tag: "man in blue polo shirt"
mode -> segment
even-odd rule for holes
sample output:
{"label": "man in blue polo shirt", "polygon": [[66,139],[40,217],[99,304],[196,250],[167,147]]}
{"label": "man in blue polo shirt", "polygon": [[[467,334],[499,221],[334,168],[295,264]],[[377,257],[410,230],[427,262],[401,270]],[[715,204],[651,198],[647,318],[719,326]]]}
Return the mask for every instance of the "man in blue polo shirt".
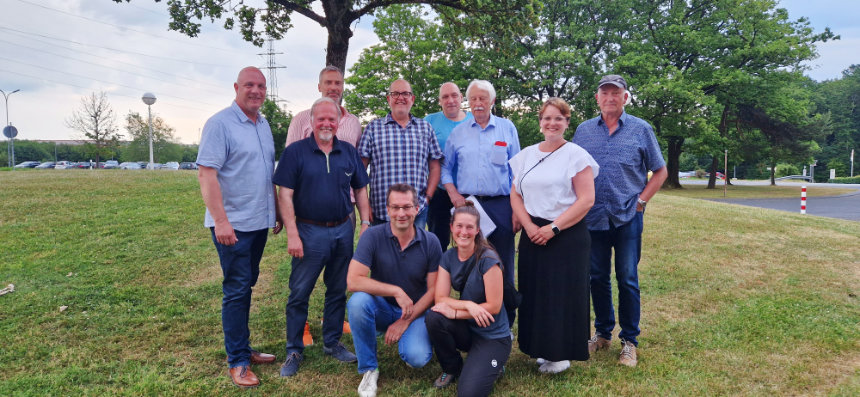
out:
{"label": "man in blue polo shirt", "polygon": [[[337,139],[336,134],[341,114],[340,106],[330,98],[324,96],[313,103],[310,114],[313,131],[312,136],[295,142],[284,150],[272,181],[281,187],[278,194],[280,209],[288,236],[288,252],[292,257],[289,285],[290,293],[286,309],[286,347],[287,357],[281,368],[280,376],[295,376],[303,357],[304,346],[302,336],[308,313],[308,300],[320,274],[325,266],[324,281],[326,288],[323,322],[324,353],[344,362],[355,362],[357,358],[340,343],[345,312],[347,268],[353,253],[353,228],[349,220],[353,210],[349,191],[354,191],[361,219],[369,219],[370,211],[366,190],[368,177],[355,147]],[[362,223],[361,232],[366,231],[367,225]]]}
{"label": "man in blue polo shirt", "polygon": [[433,234],[415,226],[415,218],[418,212],[418,197],[414,188],[407,184],[392,184],[387,191],[387,210],[391,221],[368,229],[360,238],[347,277],[348,290],[354,293],[347,304],[353,339],[358,359],[358,372],[365,374],[357,391],[361,397],[372,397],[376,395],[377,381],[379,375],[377,357],[377,332],[385,332],[385,344],[397,343],[400,356],[410,367],[423,367],[432,357],[432,349],[424,320],[425,313],[433,304],[437,269],[442,253],[439,243]]}
{"label": "man in blue polo shirt", "polygon": [[[430,114],[424,118],[434,129],[440,147],[444,150],[447,139],[455,127],[473,118],[471,113],[461,109],[463,97],[458,86],[452,82],[447,82],[440,85],[439,96],[439,103],[442,111]],[[449,195],[444,191],[444,187],[440,184],[437,192],[433,194],[428,206],[427,227],[439,240],[443,250],[447,249],[450,241],[450,224],[452,204]]]}
{"label": "man in blue polo shirt", "polygon": [[[619,363],[629,366],[636,366],[640,313],[640,293],[638,279],[638,264],[640,260],[644,210],[647,203],[661,187],[667,176],[664,159],[652,128],[647,122],[624,112],[624,106],[630,96],[626,82],[620,75],[607,75],[600,79],[595,97],[602,115],[579,124],[572,141],[588,151],[597,162],[601,171],[595,179],[595,203],[585,218],[592,238],[590,285],[595,316],[595,334],[588,342],[589,352],[610,347],[611,333],[615,326],[611,287],[612,253],[614,248],[616,277],[618,281],[620,337],[622,345]],[[647,176],[649,170],[654,172],[650,180]]]}
{"label": "man in blue polo shirt", "polygon": [[223,296],[221,314],[225,348],[232,382],[239,387],[257,387],[260,381],[250,368],[250,364],[262,364],[275,362],[275,355],[257,352],[250,347],[248,322],[252,291],[259,274],[259,266],[267,238],[267,229],[271,227],[276,234],[281,230],[272,175],[274,167],[274,144],[269,124],[259,111],[266,96],[266,79],[258,68],[246,67],[240,72],[234,85],[236,96],[231,106],[216,113],[204,125],[196,162],[199,166],[198,179],[206,209],[204,225],[210,229],[219,258],[223,276],[222,289]]}

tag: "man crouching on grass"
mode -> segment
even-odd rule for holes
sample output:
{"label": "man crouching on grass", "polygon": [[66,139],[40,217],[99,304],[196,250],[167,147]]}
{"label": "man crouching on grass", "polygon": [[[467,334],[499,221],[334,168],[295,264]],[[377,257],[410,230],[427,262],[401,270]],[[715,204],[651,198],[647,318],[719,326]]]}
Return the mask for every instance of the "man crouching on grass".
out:
{"label": "man crouching on grass", "polygon": [[358,362],[358,372],[364,374],[357,391],[360,397],[375,397],[379,375],[377,357],[377,333],[384,333],[385,344],[397,343],[400,356],[410,367],[423,367],[432,357],[432,349],[425,323],[425,313],[433,304],[437,271],[442,252],[437,237],[422,228],[416,228],[414,222],[419,210],[417,193],[410,184],[394,184],[389,187],[387,195],[387,210],[390,221],[370,228],[360,237],[347,274],[347,289],[353,293],[347,304],[349,321]]}
{"label": "man crouching on grass", "polygon": [[250,368],[250,364],[274,363],[276,356],[258,352],[250,348],[248,322],[252,291],[259,274],[259,265],[267,239],[268,227],[277,235],[282,226],[278,219],[276,196],[272,179],[274,168],[274,144],[269,124],[259,111],[266,96],[266,80],[258,68],[246,67],[240,73],[234,85],[236,96],[231,106],[215,114],[204,125],[197,160],[199,167],[198,177],[204,202],[206,206],[205,226],[209,228],[218,254],[223,275],[222,324],[231,380],[238,387],[256,387],[260,381]]}

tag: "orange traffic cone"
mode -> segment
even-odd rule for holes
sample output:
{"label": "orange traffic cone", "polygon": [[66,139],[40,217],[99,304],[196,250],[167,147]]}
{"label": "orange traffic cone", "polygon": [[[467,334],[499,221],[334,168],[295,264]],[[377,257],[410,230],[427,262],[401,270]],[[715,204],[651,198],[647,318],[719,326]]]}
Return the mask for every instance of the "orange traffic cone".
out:
{"label": "orange traffic cone", "polygon": [[313,345],[313,338],[311,332],[310,334],[309,324],[306,322],[304,329],[303,336],[303,342],[304,346],[308,346]]}

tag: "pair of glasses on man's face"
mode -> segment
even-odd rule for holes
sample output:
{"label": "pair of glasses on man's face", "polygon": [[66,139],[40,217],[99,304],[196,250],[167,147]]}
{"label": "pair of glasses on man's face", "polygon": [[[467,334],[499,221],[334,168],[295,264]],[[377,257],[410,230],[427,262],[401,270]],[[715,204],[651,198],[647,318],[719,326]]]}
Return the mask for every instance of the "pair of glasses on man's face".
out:
{"label": "pair of glasses on man's face", "polygon": [[388,95],[394,98],[401,98],[399,97],[407,98],[412,97],[413,93],[404,91],[405,92],[403,92],[392,91],[388,93]]}
{"label": "pair of glasses on man's face", "polygon": [[398,212],[402,210],[407,211],[409,211],[416,207],[414,205],[410,205],[400,206],[389,205],[388,208],[394,212]]}

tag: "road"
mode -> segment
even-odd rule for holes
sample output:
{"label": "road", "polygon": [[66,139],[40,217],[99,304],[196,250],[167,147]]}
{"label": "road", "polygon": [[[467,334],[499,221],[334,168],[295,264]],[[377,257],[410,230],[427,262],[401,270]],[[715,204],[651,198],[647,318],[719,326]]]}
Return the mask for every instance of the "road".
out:
{"label": "road", "polygon": [[[860,222],[860,184],[838,184],[816,183],[805,183],[808,189],[816,187],[830,187],[851,188],[858,189],[852,193],[838,196],[826,197],[807,197],[807,214],[812,215],[856,221]],[[800,196],[796,198],[764,199],[715,199],[711,201],[725,202],[742,205],[799,213],[800,209]],[[745,181],[733,180],[732,183],[738,185],[769,185],[769,181]],[[801,182],[789,181],[779,181],[777,186],[798,186],[805,184]],[[683,184],[706,184],[708,181],[684,181]],[[719,182],[717,188],[722,187]]]}

